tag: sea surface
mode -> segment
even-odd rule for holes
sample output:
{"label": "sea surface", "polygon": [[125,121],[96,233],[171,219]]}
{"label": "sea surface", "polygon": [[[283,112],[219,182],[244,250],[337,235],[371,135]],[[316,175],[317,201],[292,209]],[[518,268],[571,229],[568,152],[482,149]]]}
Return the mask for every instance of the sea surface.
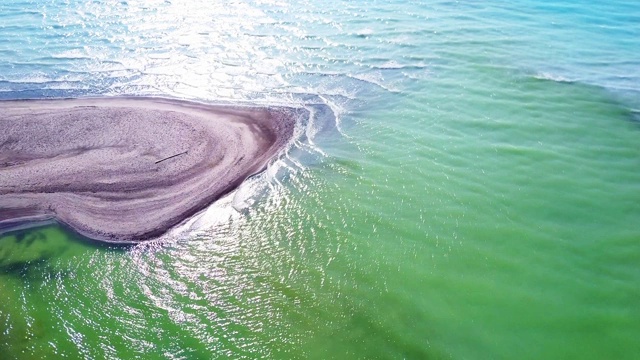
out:
{"label": "sea surface", "polygon": [[159,96],[203,102],[306,107],[312,115],[299,123],[296,140],[267,170],[161,240],[127,248],[103,246],[80,238],[58,224],[0,234],[0,359],[637,359],[640,353],[640,4],[639,0],[334,1],[304,0],[245,1],[113,0],[3,0],[0,4],[0,99],[55,98],[97,96]]}

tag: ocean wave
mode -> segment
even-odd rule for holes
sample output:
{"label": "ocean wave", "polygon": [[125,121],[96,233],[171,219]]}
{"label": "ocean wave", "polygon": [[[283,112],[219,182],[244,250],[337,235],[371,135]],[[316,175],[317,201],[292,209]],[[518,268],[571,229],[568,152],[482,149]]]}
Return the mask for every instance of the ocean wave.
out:
{"label": "ocean wave", "polygon": [[540,80],[548,80],[558,82],[571,83],[575,81],[561,75],[554,74],[550,73],[542,72],[535,75],[533,75],[533,78]]}

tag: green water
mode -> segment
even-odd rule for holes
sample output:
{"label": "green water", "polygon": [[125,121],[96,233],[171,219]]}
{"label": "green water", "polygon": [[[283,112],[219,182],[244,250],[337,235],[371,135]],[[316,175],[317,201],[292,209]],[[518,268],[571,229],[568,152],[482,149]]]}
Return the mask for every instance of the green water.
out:
{"label": "green water", "polygon": [[0,238],[0,351],[3,359],[166,359],[254,358],[367,359],[633,359],[640,353],[640,206],[640,124],[615,95],[597,87],[535,78],[524,74],[477,66],[457,75],[468,78],[464,87],[442,80],[436,84],[418,81],[402,96],[380,105],[350,109],[343,136],[329,132],[315,139],[326,155],[315,155],[271,185],[270,191],[244,214],[232,211],[226,199],[208,216],[208,224],[164,242],[121,249],[96,246],[53,226]]}

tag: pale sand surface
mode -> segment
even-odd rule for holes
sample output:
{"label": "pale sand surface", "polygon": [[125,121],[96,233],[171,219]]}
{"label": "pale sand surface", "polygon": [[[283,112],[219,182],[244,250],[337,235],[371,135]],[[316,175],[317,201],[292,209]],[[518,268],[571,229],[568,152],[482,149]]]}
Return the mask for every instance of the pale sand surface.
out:
{"label": "pale sand surface", "polygon": [[91,239],[116,243],[137,242],[156,238],[238,186],[247,177],[264,169],[268,162],[282,150],[292,137],[296,118],[304,110],[288,108],[261,108],[208,105],[182,101],[154,98],[96,98],[90,99],[0,101],[0,229],[27,222],[39,222],[54,218]]}

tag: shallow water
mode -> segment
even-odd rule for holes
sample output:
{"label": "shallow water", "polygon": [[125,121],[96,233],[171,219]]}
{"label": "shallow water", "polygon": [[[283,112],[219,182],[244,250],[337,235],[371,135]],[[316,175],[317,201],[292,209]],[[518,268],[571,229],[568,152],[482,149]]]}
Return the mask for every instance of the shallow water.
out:
{"label": "shallow water", "polygon": [[169,96],[200,101],[304,106],[311,110],[312,117],[300,125],[298,141],[265,172],[162,241],[131,248],[109,248],[90,243],[55,225],[0,237],[0,350],[9,358],[27,359],[44,357],[145,359],[274,358],[528,358],[633,359],[640,350],[640,152],[637,141],[640,130],[640,5],[629,1],[595,1],[586,6],[574,1],[536,2],[367,2],[363,3],[262,1],[255,4],[157,1],[10,1],[0,4],[0,98],[139,95]]}

